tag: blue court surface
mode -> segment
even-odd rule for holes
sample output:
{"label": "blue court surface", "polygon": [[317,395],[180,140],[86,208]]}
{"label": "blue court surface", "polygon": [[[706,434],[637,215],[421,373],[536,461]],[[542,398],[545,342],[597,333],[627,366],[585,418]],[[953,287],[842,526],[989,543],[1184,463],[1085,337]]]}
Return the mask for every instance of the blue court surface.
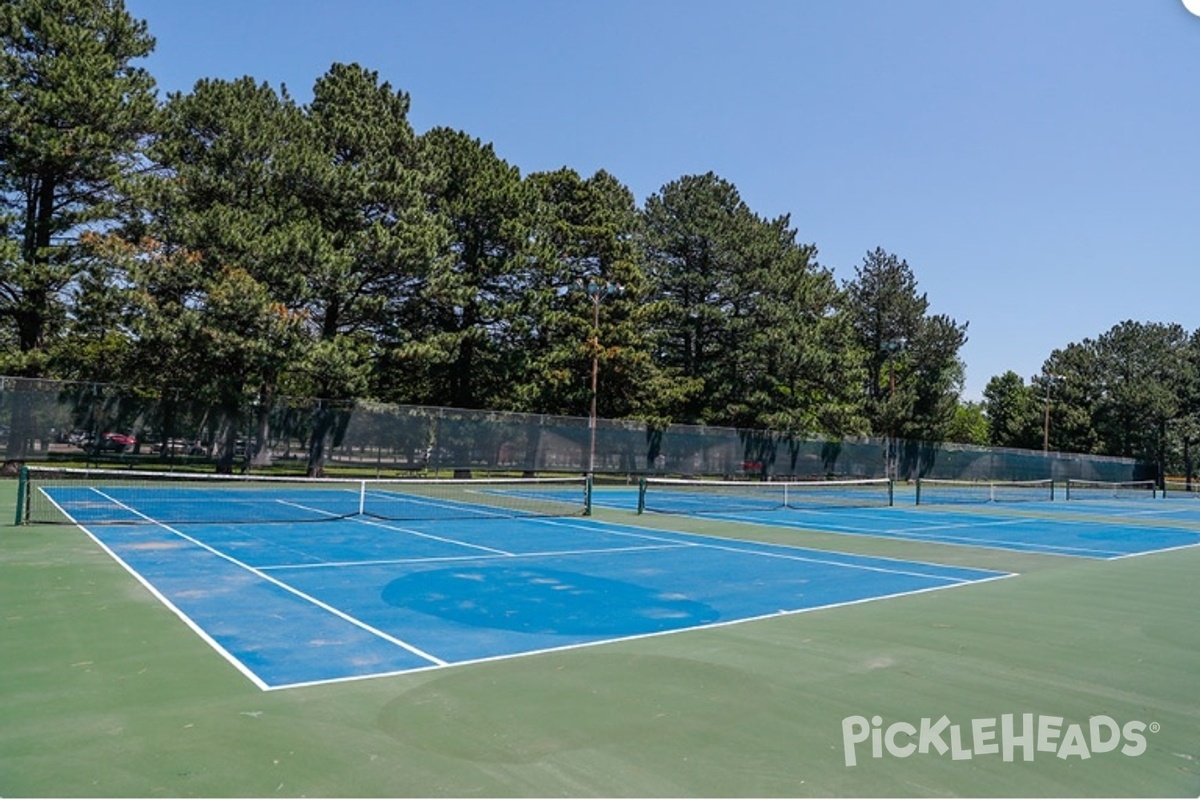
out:
{"label": "blue court surface", "polygon": [[165,524],[144,511],[141,524],[98,524],[80,507],[73,519],[230,662],[264,690],[441,667],[731,623],[956,586],[1005,577],[1005,573],[730,540],[602,522],[580,517],[394,522],[359,516],[310,522],[230,524]]}
{"label": "blue court surface", "polygon": [[[1161,499],[1065,501],[929,505],[914,506],[912,497],[898,493],[893,507],[779,508],[749,511],[693,512],[689,515],[707,519],[835,533],[1101,559],[1121,558],[1200,544],[1200,501],[1187,497],[1176,500]],[[601,506],[636,508],[636,491],[618,489],[597,493],[594,503]],[[701,509],[706,497],[698,494],[694,504]]]}

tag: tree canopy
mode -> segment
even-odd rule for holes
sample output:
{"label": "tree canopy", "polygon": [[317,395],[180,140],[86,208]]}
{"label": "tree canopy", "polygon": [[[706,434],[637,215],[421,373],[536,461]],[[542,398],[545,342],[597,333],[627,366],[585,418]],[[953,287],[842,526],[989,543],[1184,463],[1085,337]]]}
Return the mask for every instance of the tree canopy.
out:
{"label": "tree canopy", "polygon": [[586,177],[569,168],[527,175],[471,133],[438,126],[417,134],[408,119],[411,98],[362,65],[337,63],[316,79],[308,105],[250,76],[234,80],[205,79],[160,101],[151,75],[135,64],[155,47],[146,24],[131,17],[120,0],[12,0],[0,11],[0,371],[10,375],[117,381],[213,404],[268,431],[262,411],[276,395],[374,399],[417,404],[585,415],[594,400],[599,416],[787,431],[811,436],[881,435],[1132,456],[1191,474],[1200,427],[1200,334],[1169,323],[1124,321],[1099,336],[1055,350],[1029,382],[1012,372],[991,378],[982,406],[960,401],[968,323],[934,313],[908,261],[880,247],[868,251],[851,279],[839,284],[787,215],[766,218],[749,207],[732,181],[710,172],[671,179],[640,205],[619,178],[602,169]]}

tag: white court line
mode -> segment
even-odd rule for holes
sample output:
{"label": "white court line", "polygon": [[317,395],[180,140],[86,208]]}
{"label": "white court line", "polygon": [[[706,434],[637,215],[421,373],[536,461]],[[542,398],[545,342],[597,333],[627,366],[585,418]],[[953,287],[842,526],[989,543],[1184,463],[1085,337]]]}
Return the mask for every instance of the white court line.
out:
{"label": "white court line", "polygon": [[[778,545],[759,543],[732,544],[727,540],[682,532],[652,533],[637,533],[615,529],[605,522],[579,523],[543,518],[532,518],[528,520],[543,525],[574,528],[619,537],[643,539],[661,543],[662,547],[610,548],[575,551],[553,551],[541,553],[502,554],[510,557],[523,558],[578,554],[582,555],[637,552],[659,549],[672,549],[689,546],[747,555],[889,574],[903,575],[946,582],[951,585],[978,582],[977,579],[950,576],[908,569],[889,568],[833,558],[767,551],[759,548],[766,546],[785,549],[799,549],[786,544]],[[399,563],[414,563],[413,559],[358,562],[329,562],[329,566]],[[268,568],[275,570],[311,568],[325,566],[324,564],[307,565],[279,565]],[[693,542],[679,539],[680,535],[711,540],[703,542]],[[922,563],[893,559],[879,559],[895,561],[902,564],[917,564]],[[364,524],[386,525],[355,519]],[[994,570],[971,570],[978,572],[987,572],[995,574]],[[467,560],[471,557],[453,557],[457,560]],[[862,556],[861,559],[875,559],[870,556]]]}
{"label": "white court line", "polygon": [[497,662],[533,656],[568,652],[601,646],[698,631],[712,630],[752,622],[798,615],[811,612],[843,608],[877,601],[918,595],[963,586],[1010,578],[1016,574],[1000,574],[992,577],[963,583],[935,586],[797,609],[785,609],[753,616],[686,627],[591,641],[554,647],[531,650],[460,661],[444,666],[432,666],[323,680],[280,685],[268,687],[268,691],[291,689],[421,673],[446,668]]}
{"label": "white court line", "polygon": [[[1134,512],[1113,519],[1097,518],[1065,518],[1055,514],[1017,517],[1009,519],[975,523],[962,523],[944,526],[925,526],[913,530],[923,531],[957,527],[967,529],[992,525],[1031,523],[1052,526],[1086,526],[1099,528],[1116,527],[1134,532],[1134,540],[1138,533],[1155,534],[1188,534],[1200,537],[1200,531],[1176,525],[1131,525],[1128,520],[1150,515],[1169,514],[1170,510]],[[1129,552],[1118,550],[1110,550],[1037,544],[1038,547],[1068,551],[1075,550],[1088,554],[1094,553],[1103,555],[1107,561],[1175,549],[1175,547]],[[901,536],[909,534],[909,529],[889,529],[888,532]],[[977,541],[990,541],[1003,542],[1007,540],[995,540],[981,539]],[[969,537],[956,537],[968,541],[976,541]],[[1072,513],[1073,509],[1058,509]],[[1060,555],[1048,551],[1046,555]],[[1194,545],[1179,545],[1184,548]]]}
{"label": "white court line", "polygon": [[1193,544],[1185,544],[1162,548],[1156,550],[1144,551],[1122,554],[1111,559],[1113,561],[1162,553],[1195,548],[1200,547],[1200,542]]}
{"label": "white court line", "polygon": [[163,529],[192,543],[225,560],[355,626],[397,646],[433,664],[444,665],[448,663],[410,644],[372,626],[332,606],[285,583],[274,577],[172,527],[156,520],[117,500],[94,486],[91,490],[120,507]]}
{"label": "white court line", "polygon": [[279,500],[278,502],[304,510],[313,511],[329,514],[333,519],[349,519],[355,522],[398,532],[402,532],[414,536],[472,549],[476,549],[498,555],[510,556],[515,554],[505,551],[426,533],[408,528],[366,519],[357,516],[349,518],[291,502]]}
{"label": "white court line", "polygon": [[[329,683],[340,683],[379,677],[429,671],[450,666],[484,663],[549,653],[562,652],[618,642],[641,639],[681,632],[686,632],[708,628],[719,628],[750,621],[767,619],[841,607],[861,604],[878,600],[895,598],[940,590],[966,584],[986,582],[1012,576],[1010,575],[997,575],[979,580],[961,580],[956,584],[947,584],[921,589],[871,597],[802,609],[783,610],[742,619],[730,620],[667,631],[661,631],[610,639],[604,639],[586,643],[521,652],[461,661],[451,663],[443,662],[408,670],[396,670],[384,673],[343,677],[334,679],[284,684],[272,686],[265,685],[235,659],[226,656],[239,670],[248,675],[255,684],[266,691],[319,685]],[[668,541],[665,537],[607,529],[601,526],[616,525],[620,523],[566,523],[555,520],[536,519],[541,524],[562,525],[604,532],[612,535]],[[155,595],[178,615],[205,640],[220,652],[225,652],[190,620],[176,609],[139,575],[127,565],[106,546],[97,540],[103,550],[108,552]],[[719,537],[709,537],[703,534],[679,532],[683,535],[695,538],[715,538],[722,542]],[[741,552],[753,552],[734,546],[725,545],[719,548]],[[890,560],[885,558],[873,556],[862,556],[874,560]],[[756,555],[776,556],[779,554],[757,552]],[[846,564],[847,567],[862,568],[863,565],[853,564]],[[793,546],[787,545],[769,545],[773,547],[788,548]],[[690,542],[682,543],[691,546],[706,546]],[[650,548],[620,548],[629,551]],[[83,528],[88,535],[95,539],[90,532]],[[678,547],[680,543],[675,541],[672,546]],[[455,558],[471,558],[469,555]],[[944,576],[935,576],[944,580]],[[663,549],[671,549],[664,545]],[[225,557],[220,552],[216,554]]]}
{"label": "white court line", "polygon": [[[1147,517],[1166,517],[1176,515],[1189,515],[1197,509],[1178,506],[1171,506],[1146,510],[1121,509],[1109,507],[1093,507],[1069,507],[1069,513],[1096,515],[1098,524],[1118,525],[1123,524],[1123,520]],[[1184,518],[1177,521],[1187,524],[1195,524],[1195,520]],[[1103,519],[1108,516],[1114,519]]]}
{"label": "white court line", "polygon": [[952,545],[975,546],[1043,555],[1106,558],[1121,555],[1122,551],[1064,545],[1053,545],[1040,542],[1029,542],[968,536],[956,536],[940,533],[930,533],[901,529],[884,532],[892,538],[927,540],[931,542]]}
{"label": "white court line", "polygon": [[[599,521],[587,523],[568,522],[549,518],[530,518],[523,521],[557,527],[566,527],[613,536],[648,540],[661,544],[635,547],[547,551],[515,554],[501,553],[507,557],[524,558],[584,555],[599,555],[697,547],[755,556],[818,564],[955,582],[978,582],[969,578],[952,578],[942,575],[905,569],[893,569],[834,559],[787,553],[765,551],[759,548],[765,546],[787,550],[802,550],[794,545],[763,543],[733,543],[729,540],[686,532],[659,532],[652,529],[640,529],[647,532],[632,532],[615,526],[631,527],[626,525]],[[288,565],[272,565],[261,569],[286,570],[319,568],[327,566],[360,566],[450,561],[477,560],[478,556],[448,556],[423,559],[388,559]],[[881,561],[891,561],[906,565],[928,563],[902,559],[871,556],[855,556],[859,558]],[[680,536],[710,540],[701,542],[682,540]],[[388,527],[379,523],[355,519],[353,521]],[[979,572],[995,573],[995,570],[971,570]]]}
{"label": "white court line", "polygon": [[378,489],[367,491],[366,495],[383,500],[419,506],[431,506],[435,508],[463,510],[469,510],[474,513],[470,518],[486,519],[506,516],[503,511],[493,511],[488,508],[458,501],[436,499],[427,499],[401,492]]}
{"label": "white court line", "polygon": [[[901,569],[890,569],[834,559],[765,551],[757,548],[767,547],[796,550],[803,549],[792,545],[754,542],[731,544],[729,539],[685,532],[668,532],[685,536],[711,540],[712,543],[702,542],[688,542],[693,546],[785,560],[815,563],[892,574],[899,574],[939,580],[953,580],[959,583],[971,583],[979,581],[963,578],[950,579],[946,576]],[[678,539],[609,529],[602,531],[611,535],[644,538],[666,542],[678,542]],[[596,530],[596,525],[580,525],[576,523],[565,523],[552,520],[537,520],[545,524]],[[890,561],[906,564],[921,564],[922,562],[864,556],[853,556],[862,559]],[[994,570],[968,568],[944,567],[948,569],[959,569],[996,574]],[[600,522],[598,525],[618,524]],[[1012,573],[999,573],[1003,576]],[[934,567],[942,565],[927,564]]]}
{"label": "white court line", "polygon": [[77,520],[61,505],[43,489],[39,489],[48,501],[81,530],[119,565],[123,568],[154,597],[173,613],[189,628],[237,670],[254,683],[259,689],[266,691],[272,688],[211,636],[151,583],[90,530]]}
{"label": "white court line", "polygon": [[915,537],[919,539],[929,538],[935,541],[944,541],[968,543],[976,542],[985,545],[1009,545],[1013,548],[1024,546],[1038,548],[1032,552],[1050,555],[1069,554],[1078,554],[1114,556],[1121,554],[1125,551],[1108,550],[1086,547],[1047,544],[1040,542],[1024,542],[1002,539],[985,538],[970,536],[952,536],[936,532],[946,530],[970,530],[978,528],[1013,526],[1032,523],[1037,524],[1054,523],[1055,521],[1040,517],[935,525],[919,525],[913,528],[887,528],[882,534],[903,538]]}
{"label": "white court line", "polygon": [[486,556],[470,555],[415,558],[405,558],[328,562],[301,564],[288,564],[264,566],[258,568],[265,570],[296,570],[345,567],[401,565],[456,562],[477,562],[503,559],[508,560],[616,553],[642,552],[660,550],[683,549],[688,546],[686,543],[655,545],[632,547],[567,550],[495,555]]}
{"label": "white court line", "polygon": [[898,533],[931,531],[1012,526],[1031,522],[1038,523],[1047,521],[1041,518],[1008,518],[1010,519],[966,522],[933,524],[919,524],[910,528],[890,528],[885,530],[890,533]]}
{"label": "white court line", "polygon": [[[427,656],[430,666],[322,680],[274,685],[265,684],[215,642],[102,543],[98,543],[192,628],[264,691],[312,686],[427,671],[446,667],[490,662],[554,652],[562,652],[600,645],[705,629],[724,627],[741,623],[860,604],[1013,577],[1016,573],[997,573],[991,570],[961,568],[966,572],[987,573],[987,577],[971,578],[901,569],[892,569],[832,559],[765,551],[759,547],[787,550],[804,549],[785,544],[745,543],[741,546],[718,537],[695,533],[644,529],[645,533],[620,529],[634,526],[601,521],[567,522],[556,519],[535,518],[528,520],[544,525],[576,528],[618,537],[656,541],[663,544],[628,548],[604,548],[596,553],[680,549],[691,546],[754,556],[831,565],[841,568],[911,576],[934,581],[940,585],[797,609],[782,609],[776,612],[688,627],[598,640],[570,645],[450,662]],[[142,518],[211,552],[351,622],[357,621],[271,577],[187,535],[122,504],[99,491],[102,496]],[[903,564],[921,564],[917,562],[874,556],[854,556],[873,561],[896,561]],[[405,646],[402,642],[380,632],[382,638]],[[372,521],[357,520],[380,527],[389,527]],[[371,627],[361,624],[365,629],[375,632]],[[90,537],[97,538],[81,526]],[[568,555],[579,551],[563,551]]]}
{"label": "white court line", "polygon": [[[431,506],[435,508],[470,511],[470,516],[462,517],[466,519],[482,519],[507,518],[512,515],[505,509],[501,507],[482,505],[449,499],[427,498],[387,489],[377,488],[366,492],[367,496],[387,501],[420,506]],[[509,492],[497,492],[493,490],[482,490],[474,488],[464,488],[464,494],[471,494],[494,497],[515,497],[523,499],[549,499],[566,507],[576,505],[573,501],[547,497],[544,492],[540,494],[527,491]]]}
{"label": "white court line", "polygon": [[[707,520],[728,521],[759,526],[794,529],[820,533],[842,533],[894,540],[899,539],[924,540],[950,546],[969,546],[998,548],[1017,552],[1066,557],[1087,557],[1106,558],[1124,554],[1122,552],[1006,540],[936,534],[923,534],[907,529],[884,529],[828,525],[821,527],[806,526],[801,522],[793,523],[787,520],[764,521],[760,518],[729,514],[707,514],[702,517]],[[1013,520],[1015,524],[1029,520]],[[964,528],[971,528],[971,524],[965,524]]]}
{"label": "white court line", "polygon": [[370,519],[354,518],[354,521],[365,525],[406,533],[417,537],[424,538],[469,549],[478,550],[500,556],[513,556],[517,554],[503,550],[456,539],[445,537],[437,536],[412,529]]}
{"label": "white court line", "polygon": [[[687,531],[676,531],[642,527],[625,523],[598,521],[587,523],[569,523],[548,519],[534,520],[544,524],[593,530],[600,528],[608,528],[602,532],[620,536],[643,538],[667,542],[678,541],[669,537],[685,537],[716,542],[723,546],[729,546],[730,542],[743,541],[737,539]],[[874,561],[893,562],[906,565],[915,564],[922,564],[927,566],[952,569],[966,569],[985,572],[995,572],[994,570],[949,566],[937,563],[897,557],[843,553],[845,555]],[[798,550],[813,551],[814,549],[795,544],[768,542],[746,542],[753,546],[767,546],[789,550]],[[647,533],[633,533],[628,530],[617,530],[617,528],[647,531]],[[703,543],[684,541],[685,544],[702,547]],[[764,525],[764,523],[752,522],[749,524]]]}

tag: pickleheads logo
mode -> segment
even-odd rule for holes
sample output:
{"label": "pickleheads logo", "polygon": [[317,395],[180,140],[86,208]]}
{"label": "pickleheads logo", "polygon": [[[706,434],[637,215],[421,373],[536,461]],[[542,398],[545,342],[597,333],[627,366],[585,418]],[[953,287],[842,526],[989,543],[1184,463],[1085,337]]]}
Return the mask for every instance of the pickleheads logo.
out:
{"label": "pickleheads logo", "polygon": [[846,767],[858,764],[858,746],[869,741],[871,758],[882,759],[885,753],[896,758],[905,758],[915,754],[948,756],[953,760],[970,760],[978,756],[1000,756],[1005,763],[1014,761],[1019,750],[1021,761],[1033,761],[1038,753],[1052,754],[1060,759],[1078,758],[1085,761],[1094,755],[1118,751],[1124,756],[1137,757],[1147,749],[1146,733],[1158,733],[1159,724],[1133,720],[1121,724],[1111,717],[1104,715],[1092,716],[1087,723],[1065,723],[1064,717],[1025,713],[1020,715],[1004,714],[999,717],[973,719],[960,725],[944,715],[938,719],[923,718],[916,724],[904,721],[891,722],[885,726],[882,717],[849,716],[842,720],[842,734]]}

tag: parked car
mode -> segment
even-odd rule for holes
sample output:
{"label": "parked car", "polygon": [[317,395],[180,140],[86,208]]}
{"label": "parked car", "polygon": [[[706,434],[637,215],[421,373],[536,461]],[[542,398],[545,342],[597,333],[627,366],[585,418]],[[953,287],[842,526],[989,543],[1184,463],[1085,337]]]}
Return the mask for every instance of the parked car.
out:
{"label": "parked car", "polygon": [[206,454],[206,450],[198,440],[191,442],[181,439],[171,439],[164,443],[161,443],[158,447],[158,453],[161,455],[173,455],[202,456]]}
{"label": "parked car", "polygon": [[92,450],[96,452],[129,452],[133,450],[137,443],[136,437],[117,432],[107,432],[102,434],[92,446]]}
{"label": "parked car", "polygon": [[73,445],[84,449],[91,441],[91,432],[80,429],[75,429],[62,435],[61,440],[65,443]]}

